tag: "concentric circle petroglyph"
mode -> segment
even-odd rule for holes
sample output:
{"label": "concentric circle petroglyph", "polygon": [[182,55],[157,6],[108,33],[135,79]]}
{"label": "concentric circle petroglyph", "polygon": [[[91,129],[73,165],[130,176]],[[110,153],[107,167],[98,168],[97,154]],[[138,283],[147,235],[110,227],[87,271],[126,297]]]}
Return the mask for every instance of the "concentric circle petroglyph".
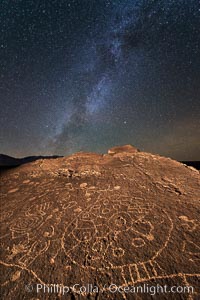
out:
{"label": "concentric circle petroglyph", "polygon": [[[92,244],[104,245],[98,249],[98,255],[99,259],[106,268],[127,266],[137,263],[143,263],[155,258],[166,247],[170,237],[173,226],[171,219],[166,212],[155,205],[143,207],[141,204],[136,202],[135,198],[131,198],[123,204],[123,198],[118,200],[119,206],[107,212],[107,217],[104,216],[105,202],[102,195],[98,200],[98,206],[95,206],[95,210],[91,207],[87,212],[87,218],[91,221],[85,221],[84,213],[80,214],[72,228],[70,226],[71,233],[67,229],[64,239],[64,250],[74,263],[76,261],[77,253],[81,247],[82,251],[86,253],[91,257],[90,262],[87,267],[95,268],[96,262],[96,251],[93,251]],[[109,205],[114,207],[115,197],[115,193],[110,193]],[[82,267],[84,267],[85,254],[77,262]],[[135,252],[135,248],[143,248],[143,252]],[[147,253],[144,261],[143,256],[144,252]],[[142,216],[139,211],[146,211]],[[162,238],[159,236],[162,231]],[[90,245],[88,247],[88,241],[90,241]],[[116,212],[113,215],[113,210]],[[133,208],[135,205],[135,211]]]}
{"label": "concentric circle petroglyph", "polygon": [[19,218],[10,226],[10,230],[13,232],[24,233],[26,233],[36,228],[41,224],[42,220],[43,219],[38,216],[33,216],[25,217],[27,216],[23,216]]}

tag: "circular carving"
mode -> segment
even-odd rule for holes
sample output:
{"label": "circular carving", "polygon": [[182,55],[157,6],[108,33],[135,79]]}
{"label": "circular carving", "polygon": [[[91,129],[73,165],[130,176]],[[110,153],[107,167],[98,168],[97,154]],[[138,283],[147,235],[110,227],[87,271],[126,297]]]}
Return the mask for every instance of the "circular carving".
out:
{"label": "circular carving", "polygon": [[145,242],[144,239],[140,238],[134,238],[132,241],[132,245],[137,248],[140,247],[138,248],[143,247],[145,246]]}
{"label": "circular carving", "polygon": [[29,217],[20,217],[20,218],[16,220],[16,222],[11,225],[10,230],[15,232],[22,233],[24,232],[25,233],[33,229],[37,228],[42,220],[43,219],[37,216],[31,216]]}
{"label": "circular carving", "polygon": [[[87,212],[87,220],[85,220],[83,213],[79,216],[74,226],[66,231],[63,244],[65,252],[72,260],[84,268],[85,256],[91,257],[90,262],[88,266],[94,268],[98,267],[98,262],[108,268],[112,266],[118,267],[145,262],[154,258],[164,249],[168,241],[171,230],[171,220],[165,212],[161,211],[159,207],[155,206],[148,206],[142,207],[142,205],[134,204],[134,199],[129,199],[129,201],[118,203],[118,211],[113,214],[110,212],[110,218],[103,218],[103,209],[105,209],[105,202],[99,199],[98,204],[94,211],[92,207]],[[77,258],[81,247],[82,255]],[[111,207],[114,202],[110,201]],[[115,211],[115,206],[113,204],[113,210]],[[140,211],[143,211],[142,217]],[[144,261],[144,252],[146,258]]]}

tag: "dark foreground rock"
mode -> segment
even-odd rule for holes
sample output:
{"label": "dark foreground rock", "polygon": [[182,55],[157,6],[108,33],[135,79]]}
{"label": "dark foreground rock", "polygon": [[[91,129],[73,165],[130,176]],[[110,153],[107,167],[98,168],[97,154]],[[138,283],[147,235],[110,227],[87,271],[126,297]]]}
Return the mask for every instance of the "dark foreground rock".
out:
{"label": "dark foreground rock", "polygon": [[[65,158],[39,160],[4,172],[1,176],[1,293],[3,299],[150,299],[200,299],[199,283],[200,275],[200,180],[198,171],[170,159],[138,151],[128,146],[117,149],[113,148],[108,155],[99,155],[91,153],[81,153]],[[179,292],[170,292],[170,288],[179,286]],[[145,291],[138,288],[138,293],[134,293],[134,288],[141,286]],[[194,290],[188,294],[187,289],[192,286]],[[167,293],[162,292],[161,287],[167,289]]]}

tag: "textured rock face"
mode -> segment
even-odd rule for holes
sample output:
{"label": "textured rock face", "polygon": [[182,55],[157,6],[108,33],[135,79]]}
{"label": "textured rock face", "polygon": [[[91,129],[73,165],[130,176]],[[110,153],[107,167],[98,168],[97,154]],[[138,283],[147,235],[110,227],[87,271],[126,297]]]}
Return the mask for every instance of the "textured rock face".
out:
{"label": "textured rock face", "polygon": [[[147,284],[151,286],[193,286],[194,293],[157,294],[153,299],[200,299],[200,293],[198,289],[200,276],[200,180],[198,171],[170,159],[138,151],[130,146],[112,148],[107,155],[87,153],[79,153],[66,158],[60,158],[52,160],[41,160],[4,172],[1,177],[1,247],[1,279],[3,299],[145,299],[151,299],[151,293],[136,294],[123,292],[112,293],[108,286],[113,283],[122,288]],[[63,296],[55,286],[49,293],[42,288],[37,294],[37,284],[66,286],[71,287],[78,285]],[[78,289],[85,286],[87,291]]]}
{"label": "textured rock face", "polygon": [[131,145],[125,145],[123,146],[117,146],[112,148],[108,150],[108,154],[113,155],[119,153],[134,153],[139,151],[138,149]]}

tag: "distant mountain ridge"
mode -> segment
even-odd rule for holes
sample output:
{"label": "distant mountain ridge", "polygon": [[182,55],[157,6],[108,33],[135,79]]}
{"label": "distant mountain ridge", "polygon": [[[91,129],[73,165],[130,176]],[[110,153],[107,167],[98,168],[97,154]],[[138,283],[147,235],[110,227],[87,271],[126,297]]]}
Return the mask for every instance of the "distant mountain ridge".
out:
{"label": "distant mountain ridge", "polygon": [[196,168],[198,170],[200,170],[200,161],[182,161],[182,163],[188,165],[186,166],[190,166]]}
{"label": "distant mountain ridge", "polygon": [[[35,156],[30,156],[22,158],[15,158],[4,154],[0,154],[0,168],[10,168],[20,166],[20,165],[35,161],[41,159],[53,159],[63,157],[63,156],[56,155],[50,156],[41,156],[43,155]],[[198,170],[200,170],[200,161],[179,161],[182,163],[195,168]],[[134,151],[138,151],[137,149]],[[111,150],[114,149],[113,147]]]}
{"label": "distant mountain ridge", "polygon": [[0,154],[0,168],[7,168],[20,166],[20,165],[35,161],[41,159],[53,159],[58,158],[63,156],[56,156],[58,155],[50,156],[30,156],[22,158],[15,158],[4,154]]}

